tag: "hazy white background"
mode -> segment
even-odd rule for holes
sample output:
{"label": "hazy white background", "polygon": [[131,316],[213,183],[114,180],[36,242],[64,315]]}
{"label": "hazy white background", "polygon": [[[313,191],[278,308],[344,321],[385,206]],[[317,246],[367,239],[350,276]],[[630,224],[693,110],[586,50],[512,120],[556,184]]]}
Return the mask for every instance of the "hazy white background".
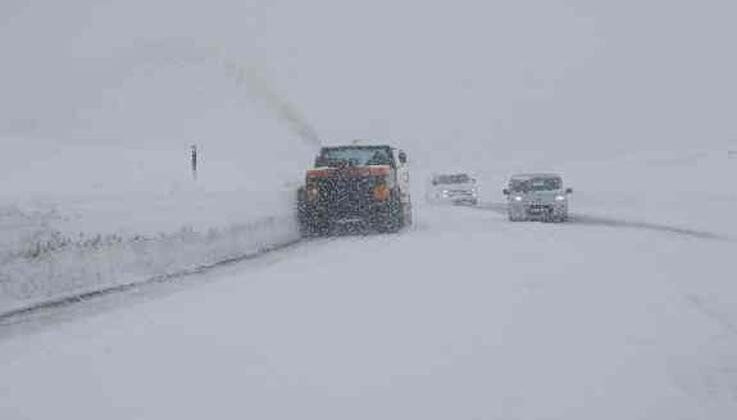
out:
{"label": "hazy white background", "polygon": [[[0,134],[3,138],[50,139],[60,148],[82,143],[182,151],[191,142],[200,142],[212,158],[242,156],[244,165],[256,159],[301,168],[312,153],[253,94],[227,77],[222,56],[259,69],[275,90],[296,105],[326,141],[342,141],[359,137],[391,140],[403,144],[429,164],[475,164],[511,152],[543,152],[557,159],[624,151],[723,147],[737,135],[732,119],[737,103],[737,57],[730,51],[737,32],[732,22],[737,6],[731,1],[617,1],[531,0],[430,2],[422,1],[300,1],[294,0],[189,2],[173,1],[64,1],[4,0],[0,6],[0,92]],[[52,149],[45,147],[19,160],[6,151],[3,158],[22,166]],[[294,175],[284,166],[284,178]]]}

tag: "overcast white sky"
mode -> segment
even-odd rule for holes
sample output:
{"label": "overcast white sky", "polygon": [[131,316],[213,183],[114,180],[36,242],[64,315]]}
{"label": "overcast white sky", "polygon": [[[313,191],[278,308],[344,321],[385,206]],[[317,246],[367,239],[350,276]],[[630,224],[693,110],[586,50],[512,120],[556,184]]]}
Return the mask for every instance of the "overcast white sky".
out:
{"label": "overcast white sky", "polygon": [[203,138],[218,146],[252,149],[256,143],[280,143],[270,147],[307,153],[299,141],[254,94],[227,77],[222,56],[258,70],[280,94],[292,102],[325,139],[334,143],[360,137],[392,140],[426,157],[441,150],[454,161],[487,158],[509,152],[540,151],[560,155],[603,151],[722,147],[737,136],[734,117],[737,106],[737,57],[732,50],[737,28],[732,22],[737,6],[734,1],[598,0],[460,0],[443,2],[382,0],[224,0],[208,2],[161,0],[93,1],[3,0],[0,4],[0,48],[3,52],[0,80],[0,137],[52,138],[62,142],[92,141],[166,146]]}

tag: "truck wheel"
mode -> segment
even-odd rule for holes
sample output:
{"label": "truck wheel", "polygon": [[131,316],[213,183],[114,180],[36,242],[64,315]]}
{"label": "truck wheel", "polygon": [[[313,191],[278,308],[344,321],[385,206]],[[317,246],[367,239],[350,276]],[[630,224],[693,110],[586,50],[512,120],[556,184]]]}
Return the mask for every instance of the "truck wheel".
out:
{"label": "truck wheel", "polygon": [[389,214],[386,221],[384,225],[385,225],[384,230],[389,233],[393,233],[397,232],[402,229],[404,224],[403,217],[401,210],[395,211]]}
{"label": "truck wheel", "polygon": [[316,230],[314,225],[310,222],[309,218],[304,216],[300,216],[299,221],[299,225],[300,235],[303,237],[311,237],[316,236]]}
{"label": "truck wheel", "polygon": [[299,187],[297,194],[297,202],[296,206],[297,214],[297,220],[299,227],[300,235],[304,237],[305,236],[309,236],[309,230],[310,232],[308,221],[309,217],[307,213],[307,208],[305,200],[305,191],[304,187]]}
{"label": "truck wheel", "polygon": [[317,218],[315,214],[311,210],[305,199],[305,193],[304,188],[300,188],[298,192],[297,209],[297,213],[300,235],[303,237],[314,237],[326,235],[328,232],[327,225],[324,221]]}
{"label": "truck wheel", "polygon": [[300,235],[303,237],[312,237],[316,236],[316,230],[313,225],[312,225],[308,222],[305,220],[301,220],[300,223]]}
{"label": "truck wheel", "polygon": [[402,205],[397,198],[389,206],[388,212],[382,217],[378,221],[377,229],[379,232],[392,233],[398,232],[405,225],[404,210]]}
{"label": "truck wheel", "polygon": [[311,220],[307,219],[300,222],[300,233],[302,237],[316,237],[327,236],[329,232],[328,224],[315,220]]}

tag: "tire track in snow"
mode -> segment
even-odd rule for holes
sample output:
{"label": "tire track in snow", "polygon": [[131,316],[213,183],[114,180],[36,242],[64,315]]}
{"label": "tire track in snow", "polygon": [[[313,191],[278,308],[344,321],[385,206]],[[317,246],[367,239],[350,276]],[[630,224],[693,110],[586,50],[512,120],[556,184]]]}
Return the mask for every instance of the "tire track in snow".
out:
{"label": "tire track in snow", "polygon": [[[663,224],[649,222],[589,215],[572,213],[569,217],[569,223],[585,226],[600,227],[625,228],[658,232],[701,239],[729,241],[733,240],[729,236],[713,232]],[[506,203],[484,203],[476,208],[487,210],[506,215],[507,207]]]}
{"label": "tire track in snow", "polygon": [[577,214],[573,214],[570,218],[571,222],[582,225],[626,228],[655,231],[674,234],[684,236],[688,236],[701,239],[722,240],[731,240],[728,236],[708,231],[687,228],[648,222],[638,221]]}
{"label": "tire track in snow", "polygon": [[688,304],[705,316],[723,327],[723,329],[732,335],[737,337],[737,325],[731,320],[729,316],[715,309],[714,310],[714,305],[709,303],[706,298],[695,294],[690,294],[685,297]]}

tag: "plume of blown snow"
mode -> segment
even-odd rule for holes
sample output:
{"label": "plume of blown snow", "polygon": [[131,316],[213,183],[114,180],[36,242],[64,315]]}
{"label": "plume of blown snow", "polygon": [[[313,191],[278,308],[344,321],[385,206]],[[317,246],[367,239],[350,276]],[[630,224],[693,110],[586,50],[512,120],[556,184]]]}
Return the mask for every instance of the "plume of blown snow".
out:
{"label": "plume of blown snow", "polygon": [[149,45],[143,51],[147,53],[151,61],[181,62],[181,63],[206,61],[216,57],[225,70],[226,76],[235,82],[238,87],[245,88],[252,97],[261,100],[274,114],[277,120],[285,124],[289,130],[295,134],[307,144],[316,147],[321,146],[321,141],[317,131],[295,104],[290,101],[284,94],[276,90],[273,83],[269,80],[258,66],[252,64],[246,65],[234,59],[219,48],[203,48],[187,44],[179,44],[171,45],[170,40],[165,43]]}
{"label": "plume of blown snow", "polygon": [[237,85],[246,88],[250,94],[262,101],[289,130],[298,136],[310,146],[318,147],[322,144],[316,129],[309,123],[297,106],[276,90],[261,70],[254,66],[247,66],[229,58],[224,58],[224,63],[228,77],[234,80]]}

